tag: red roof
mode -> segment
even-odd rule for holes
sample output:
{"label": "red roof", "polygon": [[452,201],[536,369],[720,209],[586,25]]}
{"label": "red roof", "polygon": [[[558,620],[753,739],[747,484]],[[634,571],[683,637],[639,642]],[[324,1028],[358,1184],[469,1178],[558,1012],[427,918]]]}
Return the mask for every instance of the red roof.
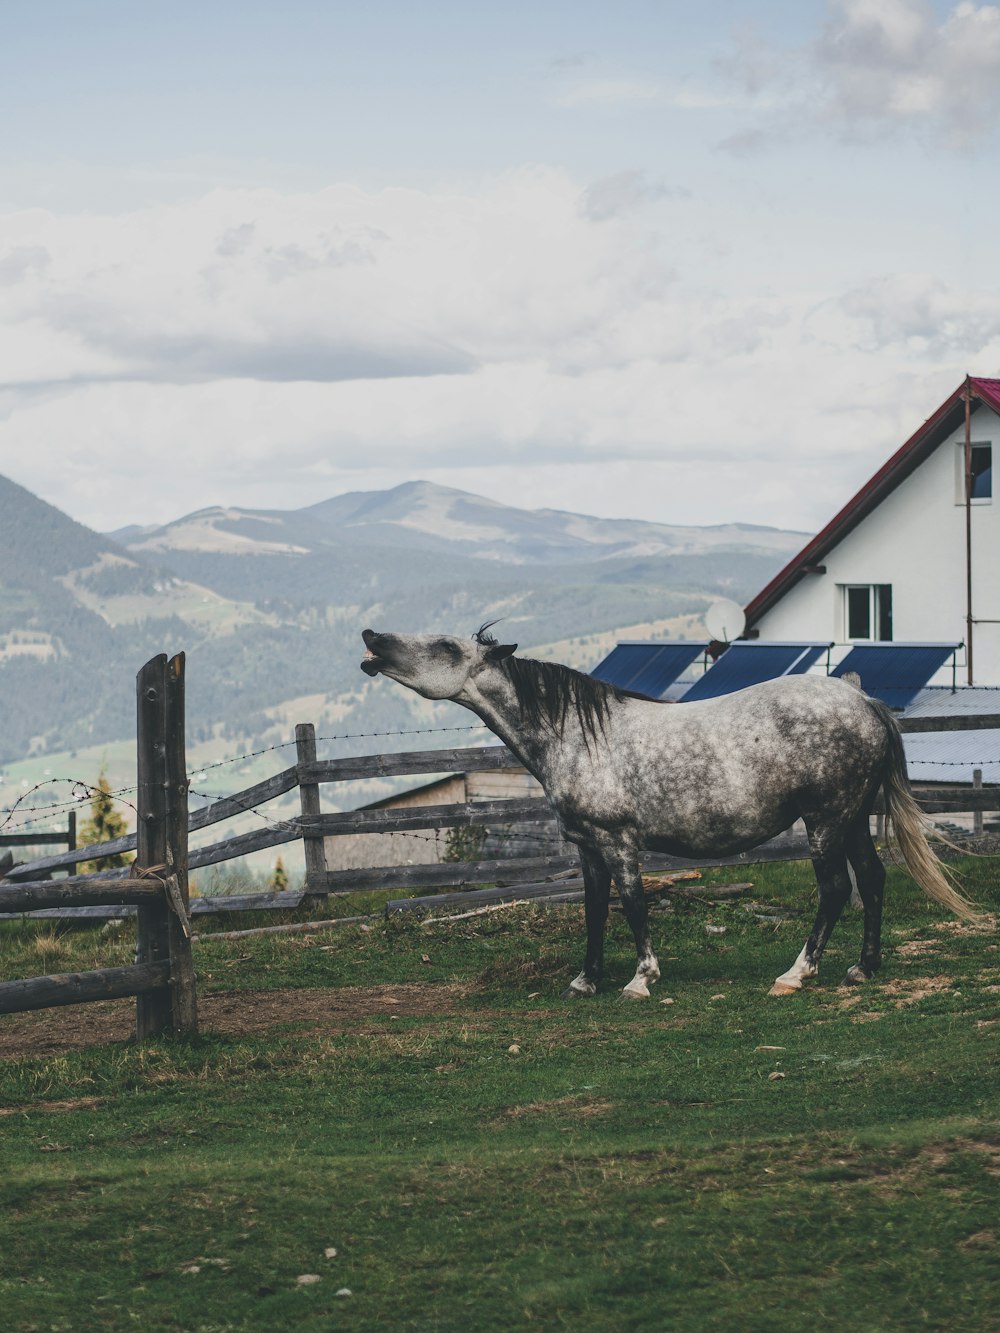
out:
{"label": "red roof", "polygon": [[963,419],[966,382],[970,388],[973,413],[978,406],[977,399],[1000,414],[1000,379],[970,378],[964,381],[842,509],[745,608],[748,629],[807,574],[809,567],[819,564],[828,553],[934,451]]}

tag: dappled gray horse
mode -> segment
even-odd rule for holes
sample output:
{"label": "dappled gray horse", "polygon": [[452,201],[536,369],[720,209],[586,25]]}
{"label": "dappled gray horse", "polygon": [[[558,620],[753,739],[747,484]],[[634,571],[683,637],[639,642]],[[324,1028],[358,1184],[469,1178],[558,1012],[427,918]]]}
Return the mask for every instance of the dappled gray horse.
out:
{"label": "dappled gray horse", "polygon": [[869,819],[879,787],[884,790],[887,818],[909,871],[929,896],[959,914],[970,915],[969,904],[951,887],[923,835],[923,817],[909,791],[900,733],[888,709],[841,680],[815,676],[785,677],[714,699],[671,706],[628,693],[562,665],[514,657],[516,645],[500,645],[485,626],[468,641],[448,636],[363,632],[367,653],[360,667],[370,676],[381,673],[429,699],[452,700],[475,712],[541,783],[567,839],[578,847],[583,869],[588,940],[584,966],[564,994],[593,995],[602,974],[604,932],[613,878],[635,938],[639,966],[622,996],[644,998],[661,973],[650,940],[639,860],[643,848],[688,858],[713,857],[745,851],[789,828],[798,817],[804,821],[819,889],[819,908],[809,937],[792,967],[775,981],[771,994],[791,994],[817,973],[822,952],[851,892],[850,863],[864,907],[864,937],[860,961],[847,972],[847,983],[868,981],[881,963],[880,936],[885,873],[871,838]]}

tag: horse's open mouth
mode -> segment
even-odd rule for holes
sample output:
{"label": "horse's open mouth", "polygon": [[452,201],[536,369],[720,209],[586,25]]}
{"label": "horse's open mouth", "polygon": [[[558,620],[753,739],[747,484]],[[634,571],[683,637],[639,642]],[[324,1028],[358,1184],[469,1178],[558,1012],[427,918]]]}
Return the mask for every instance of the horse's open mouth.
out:
{"label": "horse's open mouth", "polygon": [[373,646],[380,636],[370,629],[364,629],[362,635],[366,649],[365,657],[360,664],[362,671],[371,676],[378,674],[384,667],[385,661],[375,650]]}

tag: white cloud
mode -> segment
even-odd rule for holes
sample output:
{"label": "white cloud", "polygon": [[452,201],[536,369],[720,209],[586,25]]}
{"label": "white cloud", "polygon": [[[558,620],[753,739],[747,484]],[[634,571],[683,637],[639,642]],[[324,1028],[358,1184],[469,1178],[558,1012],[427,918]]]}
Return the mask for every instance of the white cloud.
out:
{"label": "white cloud", "polygon": [[578,207],[581,215],[591,221],[601,222],[628,214],[645,205],[668,199],[690,198],[690,191],[662,180],[648,180],[645,172],[638,170],[627,170],[596,180],[581,194]]}
{"label": "white cloud", "polygon": [[895,348],[943,359],[966,355],[996,361],[1000,356],[1000,302],[996,288],[982,287],[971,289],[954,288],[933,274],[916,272],[881,275],[848,290],[837,302],[841,312],[860,327],[851,335],[853,343],[878,349]]}
{"label": "white cloud", "polygon": [[1000,6],[961,0],[940,22],[927,0],[829,0],[827,19],[817,37],[800,48],[784,49],[770,45],[749,29],[734,34],[735,50],[723,69],[749,93],[759,98],[769,93],[776,108],[759,123],[729,137],[719,146],[738,153],[758,146],[761,133],[782,135],[791,127],[825,127],[846,138],[879,136],[907,130],[956,146],[968,147],[995,132],[1000,105]]}
{"label": "white cloud", "polygon": [[937,290],[933,280],[876,278],[859,288],[757,274],[697,277],[691,251],[672,234],[675,211],[696,234],[711,215],[698,200],[653,221],[634,206],[661,188],[638,172],[620,172],[584,190],[564,172],[526,169],[491,180],[475,191],[362,190],[346,185],[307,194],[219,190],[190,201],[119,215],[54,216],[38,212],[0,217],[0,258],[36,246],[48,262],[21,264],[0,313],[0,469],[87,523],[109,529],[128,521],[163,521],[210,503],[293,508],[341,491],[428,477],[516,503],[704,523],[737,519],[812,528],[904,437],[896,428],[922,418],[964,374],[969,353],[1000,354],[985,295],[960,319],[965,293]]}

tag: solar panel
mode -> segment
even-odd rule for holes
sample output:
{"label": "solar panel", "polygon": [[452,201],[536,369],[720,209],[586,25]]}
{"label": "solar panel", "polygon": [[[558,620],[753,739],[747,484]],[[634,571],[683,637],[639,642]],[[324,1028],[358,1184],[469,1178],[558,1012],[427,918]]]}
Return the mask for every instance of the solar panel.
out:
{"label": "solar panel", "polygon": [[860,676],[862,688],[866,693],[897,709],[906,708],[935,673],[954,655],[960,645],[953,643],[909,643],[874,642],[855,645],[830,674],[839,677],[851,670]]}
{"label": "solar panel", "polygon": [[620,642],[606,658],[591,671],[591,676],[622,688],[646,694],[658,699],[677,678],[706,648],[705,642],[679,641]]}
{"label": "solar panel", "polygon": [[714,664],[683,696],[682,702],[718,697],[764,681],[787,675],[803,674],[829,649],[829,643],[741,642],[732,644]]}

